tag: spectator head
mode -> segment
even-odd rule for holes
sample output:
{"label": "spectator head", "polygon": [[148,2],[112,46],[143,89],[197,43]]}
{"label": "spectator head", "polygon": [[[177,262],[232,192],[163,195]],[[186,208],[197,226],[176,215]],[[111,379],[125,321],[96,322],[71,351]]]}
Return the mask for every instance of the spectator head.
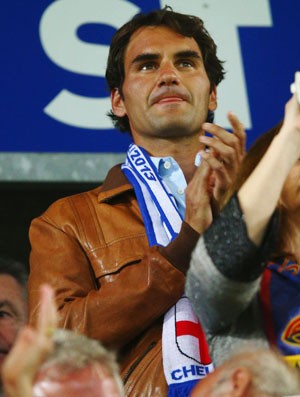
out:
{"label": "spectator head", "polygon": [[[145,14],[138,14],[120,28],[113,37],[111,44],[107,63],[106,74],[106,78],[108,86],[111,92],[117,88],[123,97],[123,91],[122,89],[125,77],[125,72],[124,63],[126,50],[133,34],[140,29],[144,27],[166,27],[183,36],[193,38],[196,42],[202,54],[205,68],[207,74],[210,82],[211,90],[219,84],[223,80],[225,73],[222,64],[223,62],[219,60],[216,53],[217,47],[214,41],[206,29],[202,20],[195,16],[178,13],[173,11],[171,7],[166,6],[164,9],[155,10]],[[131,132],[129,121],[127,115],[123,117],[118,117],[112,111],[107,115],[112,119],[114,126],[122,132]],[[208,112],[208,121],[212,121],[213,117],[213,112]]]}
{"label": "spectator head", "polygon": [[123,397],[123,388],[115,356],[112,352],[108,351],[97,341],[89,338],[83,335],[79,335],[72,331],[64,330],[56,330],[54,333],[54,351],[48,356],[38,372],[33,389],[33,397],[55,397],[59,396],[70,397],[80,397],[84,396],[95,397]]}
{"label": "spectator head", "polygon": [[212,373],[197,384],[191,393],[191,397],[234,397],[269,397],[300,396],[300,376],[299,371],[288,364],[282,356],[269,349],[261,349],[251,348],[247,351],[241,352],[231,357]]}
{"label": "spectator head", "polygon": [[28,272],[25,265],[12,259],[4,257],[0,257],[0,369],[1,371],[3,361],[13,345],[19,330],[27,321],[27,282]]}

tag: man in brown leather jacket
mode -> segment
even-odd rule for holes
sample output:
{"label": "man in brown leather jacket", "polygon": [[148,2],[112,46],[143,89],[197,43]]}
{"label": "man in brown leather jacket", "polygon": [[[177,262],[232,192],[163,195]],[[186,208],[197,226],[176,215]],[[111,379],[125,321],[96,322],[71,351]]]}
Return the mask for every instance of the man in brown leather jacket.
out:
{"label": "man in brown leather jacket", "polygon": [[[30,230],[31,250],[29,290],[30,320],[33,324],[36,319],[39,285],[45,281],[54,287],[60,318],[60,326],[72,329],[102,341],[105,345],[118,351],[121,370],[127,396],[167,396],[167,386],[162,367],[162,326],[164,314],[182,295],[191,252],[200,234],[211,222],[213,213],[235,175],[244,153],[245,135],[242,126],[233,114],[228,115],[234,131],[232,134],[213,124],[205,122],[217,107],[216,85],[224,78],[223,66],[216,55],[216,47],[199,18],[176,13],[166,8],[133,19],[119,29],[112,40],[106,75],[111,94],[112,111],[110,115],[116,127],[131,133],[134,143],[145,150],[154,159],[162,160],[158,168],[166,172],[175,165],[185,183],[185,194],[170,180],[169,187],[183,216],[182,226],[177,236],[167,245],[149,245],[140,205],[133,187],[118,164],[110,170],[102,186],[90,191],[62,199],[53,204],[43,215],[33,221]],[[203,159],[209,155],[202,150],[208,145],[213,155],[209,164],[202,161],[199,167],[195,167],[195,157],[200,150]],[[204,129],[214,136],[204,138]]]}

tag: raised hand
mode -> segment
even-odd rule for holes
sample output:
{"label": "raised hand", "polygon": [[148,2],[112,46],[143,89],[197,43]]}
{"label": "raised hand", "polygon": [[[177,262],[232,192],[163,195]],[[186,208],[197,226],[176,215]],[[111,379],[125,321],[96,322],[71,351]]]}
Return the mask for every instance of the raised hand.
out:
{"label": "raised hand", "polygon": [[40,366],[46,357],[51,351],[53,347],[52,336],[57,324],[57,313],[54,298],[54,294],[52,288],[47,285],[42,285],[40,289],[40,304],[38,324],[36,329],[29,326],[25,326],[21,329],[17,338],[15,344],[4,362],[2,370],[2,379],[6,397],[32,397],[32,388],[34,379]]}
{"label": "raised hand", "polygon": [[207,149],[200,152],[202,160],[199,167],[194,174],[186,189],[186,210],[185,221],[195,230],[201,233],[211,224],[214,215],[219,209],[223,205],[228,189],[235,179],[241,163],[245,154],[245,147],[246,135],[243,126],[238,119],[233,113],[229,113],[228,118],[232,126],[232,133],[214,124],[204,122],[203,129],[212,134],[212,137],[205,136],[201,135],[199,140]]}
{"label": "raised hand", "polygon": [[235,179],[241,163],[245,155],[246,134],[243,126],[237,117],[232,112],[228,113],[228,118],[232,127],[232,133],[214,124],[204,122],[203,129],[212,135],[212,137],[206,136],[200,136],[200,142],[206,146],[207,150],[201,152],[201,156],[209,165],[213,171],[214,186],[213,191],[213,198],[217,206],[221,206],[226,195],[228,189]]}

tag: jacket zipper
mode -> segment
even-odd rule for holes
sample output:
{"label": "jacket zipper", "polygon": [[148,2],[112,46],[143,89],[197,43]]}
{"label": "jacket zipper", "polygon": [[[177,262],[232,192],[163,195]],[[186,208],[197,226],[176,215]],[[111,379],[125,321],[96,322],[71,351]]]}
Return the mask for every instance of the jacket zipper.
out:
{"label": "jacket zipper", "polygon": [[157,343],[156,341],[153,341],[144,352],[130,367],[125,375],[123,379],[124,384],[125,384],[133,372],[134,370],[148,353]]}

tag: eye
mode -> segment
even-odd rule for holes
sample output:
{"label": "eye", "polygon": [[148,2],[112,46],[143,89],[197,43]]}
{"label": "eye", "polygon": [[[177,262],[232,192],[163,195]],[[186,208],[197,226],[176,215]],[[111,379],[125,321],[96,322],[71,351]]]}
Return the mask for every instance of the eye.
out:
{"label": "eye", "polygon": [[157,64],[155,62],[151,61],[152,62],[147,62],[140,65],[139,70],[144,71],[151,70],[153,70],[157,69]]}
{"label": "eye", "polygon": [[193,61],[184,59],[182,61],[181,59],[178,63],[178,66],[184,68],[193,68],[195,66]]}
{"label": "eye", "polygon": [[0,310],[0,319],[11,318],[13,317],[12,313],[8,312],[10,311]]}

